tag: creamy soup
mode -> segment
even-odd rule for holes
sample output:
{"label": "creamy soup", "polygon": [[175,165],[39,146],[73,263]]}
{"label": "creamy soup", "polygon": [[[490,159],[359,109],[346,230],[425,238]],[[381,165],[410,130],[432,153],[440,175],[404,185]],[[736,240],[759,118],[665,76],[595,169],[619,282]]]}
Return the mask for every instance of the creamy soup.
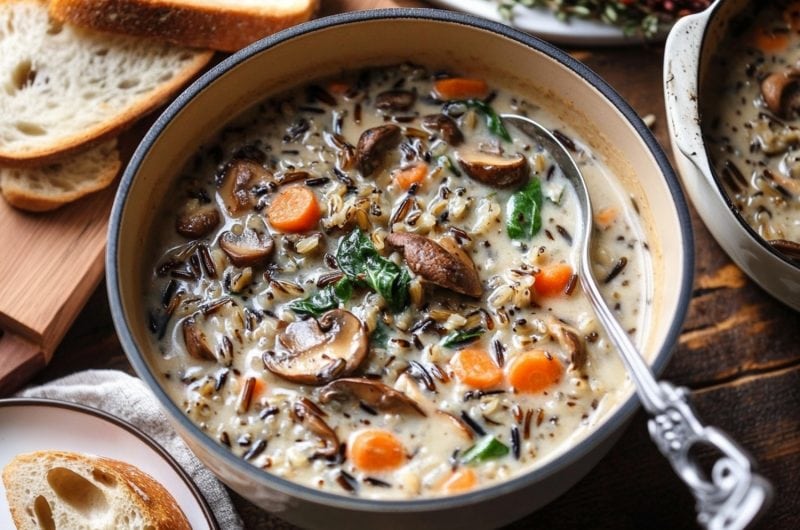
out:
{"label": "creamy soup", "polygon": [[790,256],[800,260],[800,144],[800,2],[777,1],[758,4],[755,13],[749,11],[733,22],[728,33],[721,42],[706,75],[701,97],[702,129],[713,165],[732,202],[743,218],[759,235]]}
{"label": "creamy soup", "polygon": [[535,102],[535,93],[521,97],[481,81],[408,64],[341,74],[269,99],[230,124],[188,164],[162,214],[166,228],[156,242],[147,284],[157,370],[171,397],[204,432],[253,465],[318,490],[381,499],[455,494],[490,485],[532,469],[586,434],[629,390],[624,369],[590,309],[572,269],[577,197],[549,156],[531,140],[496,118],[501,111],[529,115],[551,128],[574,155],[589,183],[596,213],[596,271],[616,316],[637,340],[648,317],[650,262],[636,205],[581,137]]}

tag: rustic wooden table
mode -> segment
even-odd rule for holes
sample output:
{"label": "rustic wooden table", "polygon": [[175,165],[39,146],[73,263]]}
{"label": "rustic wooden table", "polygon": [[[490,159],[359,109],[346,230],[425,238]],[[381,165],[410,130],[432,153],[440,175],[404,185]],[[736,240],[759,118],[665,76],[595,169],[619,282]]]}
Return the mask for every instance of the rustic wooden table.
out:
{"label": "rustic wooden table", "polygon": [[[693,298],[679,343],[664,376],[675,383],[689,387],[700,416],[729,432],[755,456],[764,475],[774,483],[776,495],[772,508],[758,526],[766,529],[800,528],[800,315],[765,294],[731,262],[707,231],[693,210],[696,260]],[[648,438],[645,415],[639,412],[612,451],[589,475],[562,497],[545,508],[513,524],[510,528],[690,528],[695,526],[693,499]],[[669,148],[663,101],[661,69],[663,50],[660,46],[569,50],[573,55],[603,76],[643,116],[651,114],[656,117],[654,132],[665,150]],[[105,294],[105,285],[99,286],[56,353],[50,366],[33,382],[42,383],[72,372],[92,368],[112,368],[132,372],[115,334]],[[248,528],[289,528],[286,524],[233,495]],[[330,0],[324,9],[328,14],[357,6],[379,7],[387,4],[384,0]]]}

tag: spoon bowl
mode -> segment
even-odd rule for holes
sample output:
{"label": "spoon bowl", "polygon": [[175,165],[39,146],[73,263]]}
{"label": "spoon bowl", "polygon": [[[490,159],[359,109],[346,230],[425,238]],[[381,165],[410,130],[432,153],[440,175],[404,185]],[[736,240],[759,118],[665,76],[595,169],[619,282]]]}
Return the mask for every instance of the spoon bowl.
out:
{"label": "spoon bowl", "polygon": [[[667,382],[657,380],[602,296],[592,267],[591,248],[593,219],[591,199],[583,176],[574,160],[562,143],[547,129],[530,118],[504,113],[502,120],[536,141],[554,160],[576,192],[580,211],[574,237],[578,276],[582,287],[603,327],[616,347],[633,382],[642,404],[651,417],[648,424],[651,437],[677,473],[690,488],[697,501],[698,521],[703,527],[711,529],[743,529],[771,503],[772,489],[768,481],[753,471],[753,459],[725,433],[713,427],[703,425],[688,402],[689,392],[684,388],[678,388]],[[689,452],[696,445],[712,446],[722,456],[716,460],[709,478]]]}

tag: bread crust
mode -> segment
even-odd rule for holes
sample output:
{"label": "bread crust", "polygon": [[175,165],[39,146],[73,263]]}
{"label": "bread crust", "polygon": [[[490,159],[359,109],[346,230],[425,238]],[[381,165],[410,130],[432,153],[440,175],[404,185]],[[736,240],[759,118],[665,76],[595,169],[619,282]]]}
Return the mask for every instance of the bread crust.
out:
{"label": "bread crust", "polygon": [[[37,451],[16,456],[3,470],[2,477],[6,490],[12,517],[17,528],[24,529],[30,527],[30,517],[26,512],[27,502],[31,502],[40,492],[30,493],[30,499],[19,499],[20,489],[26,488],[16,481],[28,479],[23,468],[30,466],[41,467],[43,480],[49,470],[55,467],[65,467],[74,471],[98,470],[121,485],[128,501],[144,514],[145,522],[158,530],[191,530],[191,526],[182,510],[166,488],[150,476],[132,465],[117,460],[62,451]],[[86,478],[84,473],[78,473]]]}
{"label": "bread crust", "polygon": [[[0,191],[7,202],[16,208],[32,212],[42,212],[51,211],[107,187],[113,182],[121,167],[120,155],[116,145],[116,140],[112,140],[110,147],[100,146],[96,148],[104,153],[98,165],[85,163],[81,158],[96,155],[89,150],[75,154],[63,161],[61,168],[0,168]],[[30,179],[48,181],[47,172],[76,174],[76,170],[67,166],[72,164],[89,166],[85,168],[81,167],[81,179],[72,190],[58,190],[56,185],[46,189],[30,186]],[[29,175],[37,172],[41,174],[34,176]]]}
{"label": "bread crust", "polygon": [[310,19],[318,8],[319,0],[297,0],[290,6],[272,5],[266,0],[263,8],[206,5],[194,3],[190,0],[51,0],[50,12],[56,19],[99,30],[161,39],[188,47],[207,48],[228,52],[236,51],[270,34]]}

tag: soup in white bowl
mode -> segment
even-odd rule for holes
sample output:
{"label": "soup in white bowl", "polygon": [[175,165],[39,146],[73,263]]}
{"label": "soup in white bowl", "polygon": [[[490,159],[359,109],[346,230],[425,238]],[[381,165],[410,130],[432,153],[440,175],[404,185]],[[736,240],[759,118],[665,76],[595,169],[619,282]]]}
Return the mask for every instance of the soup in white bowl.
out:
{"label": "soup in white bowl", "polygon": [[652,265],[637,206],[610,169],[579,134],[537,102],[537,94],[520,95],[480,79],[409,64],[353,71],[318,80],[264,101],[243,114],[199,150],[183,171],[161,213],[165,229],[154,243],[148,277],[150,318],[157,373],[171,398],[193,422],[236,455],[269,472],[316,489],[373,499],[397,499],[464,493],[531,470],[557,450],[580,439],[630,391],[623,368],[582,293],[572,266],[577,197],[557,166],[533,140],[501,122],[498,113],[526,114],[551,128],[576,159],[590,187],[596,213],[595,271],[618,318],[635,339],[650,315]]}

